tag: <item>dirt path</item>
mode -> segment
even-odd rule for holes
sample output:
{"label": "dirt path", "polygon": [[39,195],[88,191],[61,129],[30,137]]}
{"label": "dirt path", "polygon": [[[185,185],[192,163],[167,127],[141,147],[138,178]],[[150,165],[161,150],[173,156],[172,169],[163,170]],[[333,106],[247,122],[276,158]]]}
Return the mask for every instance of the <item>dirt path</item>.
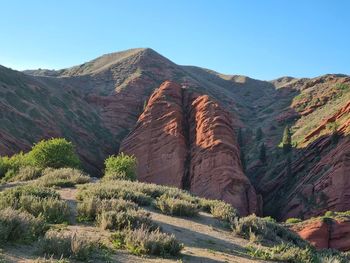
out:
{"label": "dirt path", "polygon": [[163,231],[175,234],[178,240],[186,246],[182,252],[184,256],[183,261],[187,262],[256,262],[260,261],[250,259],[245,255],[243,247],[248,243],[246,240],[235,237],[230,230],[225,229],[218,220],[214,219],[211,215],[204,213],[200,213],[198,217],[192,219],[169,216],[158,213],[154,211],[151,211],[152,219],[161,226]]}

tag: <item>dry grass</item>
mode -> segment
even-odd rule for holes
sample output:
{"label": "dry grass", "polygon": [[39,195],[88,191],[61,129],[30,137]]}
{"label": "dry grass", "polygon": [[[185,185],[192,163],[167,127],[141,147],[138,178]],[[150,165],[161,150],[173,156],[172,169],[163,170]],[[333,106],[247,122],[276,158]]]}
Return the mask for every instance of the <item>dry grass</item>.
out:
{"label": "dry grass", "polygon": [[198,213],[197,206],[193,204],[188,201],[174,198],[175,197],[170,197],[166,195],[162,195],[162,196],[158,198],[155,204],[156,208],[160,210],[162,213],[170,215],[183,216],[192,217],[197,215]]}
{"label": "dry grass", "polygon": [[87,175],[78,169],[68,168],[54,169],[48,168],[43,171],[43,175],[41,176],[37,182],[37,185],[45,187],[50,187],[54,186],[63,187],[71,187],[77,184],[85,184],[91,182],[91,177]]}
{"label": "dry grass", "polygon": [[35,216],[42,216],[47,222],[52,223],[60,223],[67,222],[69,217],[70,211],[68,206],[66,202],[59,199],[59,195],[53,190],[48,188],[42,187],[38,187],[29,185],[27,186],[20,186],[10,189],[8,189],[0,193],[0,208],[10,207],[14,209],[22,209]]}
{"label": "dry grass", "polygon": [[92,254],[95,250],[97,246],[88,238],[84,236],[80,235],[68,233],[64,233],[51,230],[47,232],[45,236],[39,241],[39,253],[40,253],[47,257],[60,258],[74,258],[80,260],[85,261],[90,258]]}
{"label": "dry grass", "polygon": [[132,202],[121,199],[106,199],[102,200],[95,197],[91,197],[84,200],[78,204],[78,217],[80,221],[94,221],[98,215],[99,215],[103,212],[108,211],[113,211],[118,212],[132,210],[138,210],[138,205]]}
{"label": "dry grass", "polygon": [[136,229],[139,228],[143,225],[151,229],[156,229],[157,227],[155,223],[150,219],[150,214],[143,210],[129,210],[125,211],[106,211],[101,213],[97,218],[98,225],[104,230],[108,229],[111,230]]}
{"label": "dry grass", "polygon": [[0,211],[0,244],[5,244],[8,242],[12,242],[17,241],[27,243],[36,240],[40,236],[44,234],[47,229],[47,226],[42,218],[36,218],[30,214],[26,212],[22,212],[11,208],[6,208]]}
{"label": "dry grass", "polygon": [[175,236],[160,232],[159,229],[152,231],[148,228],[143,226],[142,227],[134,230],[129,230],[117,233],[113,235],[113,244],[118,248],[124,248],[133,254],[138,255],[149,254],[147,255],[170,256],[178,256],[183,247],[183,245],[176,240]]}

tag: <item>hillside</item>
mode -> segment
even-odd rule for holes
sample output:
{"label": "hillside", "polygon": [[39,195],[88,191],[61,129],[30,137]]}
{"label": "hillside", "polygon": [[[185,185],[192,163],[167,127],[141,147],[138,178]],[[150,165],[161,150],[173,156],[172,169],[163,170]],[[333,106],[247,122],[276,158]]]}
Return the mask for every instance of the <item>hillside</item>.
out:
{"label": "hillside", "polygon": [[[81,65],[56,71],[36,70],[17,72],[4,67],[0,68],[1,115],[0,138],[0,155],[12,154],[21,150],[27,151],[31,145],[42,138],[65,137],[75,144],[86,170],[99,177],[105,156],[118,152],[123,141],[122,149],[127,151],[129,141],[140,136],[146,145],[152,143],[152,136],[145,136],[139,127],[145,119],[151,128],[164,113],[175,114],[162,122],[162,128],[180,124],[172,120],[177,117],[193,121],[187,114],[192,114],[184,102],[174,108],[182,110],[182,114],[171,111],[172,98],[165,98],[161,103],[168,105],[161,112],[150,113],[149,102],[164,81],[170,80],[200,97],[207,95],[212,105],[218,105],[228,117],[217,116],[218,121],[208,125],[201,125],[214,120],[208,117],[197,115],[198,127],[184,128],[194,134],[202,128],[204,136],[209,136],[220,145],[230,145],[227,161],[236,169],[214,173],[212,181],[206,173],[218,166],[216,159],[209,156],[213,147],[201,147],[198,141],[198,155],[194,147],[183,146],[178,152],[186,151],[178,156],[180,170],[190,175],[186,183],[164,182],[191,190],[191,182],[195,182],[197,173],[185,171],[199,169],[199,187],[192,190],[204,196],[227,189],[229,197],[245,191],[248,185],[253,185],[258,199],[262,201],[264,215],[271,215],[280,220],[290,217],[307,218],[324,214],[328,210],[345,211],[350,209],[348,199],[350,195],[348,174],[349,156],[348,152],[350,77],[343,75],[326,75],[311,79],[286,77],[271,81],[261,81],[238,75],[224,75],[204,68],[177,65],[151,49],[134,49],[126,51],[108,54]],[[162,178],[173,173],[172,166],[166,166],[156,156],[141,161],[139,170],[149,169],[147,173],[151,174],[158,169],[151,163],[156,159],[162,169]],[[280,145],[284,129],[287,125],[291,127],[293,148],[290,154],[284,154]],[[169,141],[159,141],[157,148],[161,149],[157,156],[166,156],[169,149],[165,144]],[[216,126],[228,126],[225,132],[232,133],[232,139],[223,139],[222,130],[215,131]],[[263,143],[266,148],[266,159],[263,163],[258,156]],[[239,202],[242,206],[241,211],[250,210],[244,202]],[[197,160],[197,167],[192,166],[186,160]],[[162,139],[167,133],[163,129],[157,136]],[[236,185],[235,173],[241,174]],[[237,138],[239,128],[241,128],[241,138]],[[263,135],[256,136],[260,128]],[[207,185],[210,192],[203,192]],[[192,111],[202,110],[194,107]],[[187,159],[188,151],[192,157]],[[226,175],[229,180],[223,179]]]}

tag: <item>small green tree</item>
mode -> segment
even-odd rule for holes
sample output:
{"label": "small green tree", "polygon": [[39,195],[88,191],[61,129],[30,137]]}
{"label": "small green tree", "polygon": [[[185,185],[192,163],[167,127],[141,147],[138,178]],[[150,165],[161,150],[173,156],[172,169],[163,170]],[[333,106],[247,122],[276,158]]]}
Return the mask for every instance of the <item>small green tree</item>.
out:
{"label": "small green tree", "polygon": [[261,162],[265,164],[266,162],[266,148],[264,142],[260,147],[259,160],[260,158]]}
{"label": "small green tree", "polygon": [[286,126],[284,130],[282,141],[283,152],[286,153],[290,152],[292,147],[291,142],[291,134],[289,126]]}
{"label": "small green tree", "polygon": [[60,168],[67,167],[78,168],[80,165],[80,161],[75,151],[74,147],[72,143],[63,138],[53,138],[48,140],[43,140],[33,146],[31,151],[27,154],[28,162],[32,165],[41,168],[51,167],[52,168]]}
{"label": "small green tree", "polygon": [[105,178],[108,179],[117,179],[136,180],[136,168],[137,162],[135,157],[134,156],[130,156],[123,153],[121,153],[117,155],[113,155],[109,157],[105,160]]}
{"label": "small green tree", "polygon": [[261,128],[259,127],[256,132],[256,140],[259,141],[263,138],[263,133]]}

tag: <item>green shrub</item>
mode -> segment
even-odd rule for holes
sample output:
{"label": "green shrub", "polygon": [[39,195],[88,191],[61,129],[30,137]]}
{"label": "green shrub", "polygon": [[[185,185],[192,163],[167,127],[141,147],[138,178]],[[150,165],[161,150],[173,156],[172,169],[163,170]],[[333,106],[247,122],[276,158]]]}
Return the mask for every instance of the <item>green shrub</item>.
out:
{"label": "green shrub", "polygon": [[288,243],[304,248],[308,243],[302,239],[295,233],[279,224],[263,218],[260,218],[254,215],[249,216],[240,218],[237,218],[233,221],[232,228],[235,233],[243,237],[252,241],[264,243],[271,243],[275,244]]}
{"label": "green shrub", "polygon": [[58,258],[67,257],[71,257],[80,260],[85,261],[89,259],[94,251],[95,251],[96,247],[91,240],[85,236],[81,235],[73,234],[66,234],[61,232],[53,231],[48,231],[44,237],[44,238],[39,241],[39,253],[43,254],[46,256],[52,256]]}
{"label": "green shrub", "polygon": [[[21,152],[21,153],[13,155],[14,156],[8,157],[9,156],[0,157],[0,178],[4,177],[7,173],[11,173],[13,175],[15,175],[18,171],[21,166],[24,166],[29,165],[29,161],[26,155]],[[11,178],[10,174],[7,176]]]}
{"label": "green shrub", "polygon": [[156,229],[157,227],[155,223],[154,224],[150,217],[150,214],[142,210],[130,210],[126,211],[122,211],[118,212],[114,211],[106,211],[101,213],[97,218],[98,225],[103,229],[116,230],[131,229],[135,229],[141,227],[142,225],[146,226],[150,229]]}
{"label": "green shrub", "polygon": [[41,215],[47,222],[52,223],[63,223],[69,221],[70,214],[70,210],[68,205],[65,201],[54,198],[40,198],[33,196],[27,195],[23,195],[19,200],[18,204],[18,208],[22,209],[26,211],[35,216]]}
{"label": "green shrub", "polygon": [[58,223],[67,222],[69,215],[70,211],[68,206],[66,202],[59,199],[59,196],[56,192],[49,188],[37,187],[29,185],[30,186],[21,186],[10,189],[7,189],[0,193],[0,210],[7,207],[11,207],[14,209],[22,209],[35,216],[41,216],[51,223]]}
{"label": "green shrub", "polygon": [[175,236],[160,232],[159,228],[153,232],[146,227],[142,227],[134,230],[129,230],[117,233],[113,235],[112,240],[113,244],[118,248],[125,248],[130,252],[137,255],[142,255],[144,254],[162,256],[178,256],[183,247],[183,245],[176,240]]}
{"label": "green shrub", "polygon": [[238,211],[229,204],[226,203],[222,201],[216,200],[209,200],[203,199],[206,201],[200,201],[200,204],[203,210],[212,214],[215,218],[228,222],[233,222],[234,218],[238,217]]}
{"label": "green shrub", "polygon": [[98,198],[92,197],[85,199],[79,203],[77,208],[79,221],[94,221],[98,215],[99,215],[103,212],[109,211],[113,211],[118,212],[132,210],[138,210],[138,205],[132,202],[121,199],[106,199],[102,200]]}
{"label": "green shrub", "polygon": [[289,244],[281,244],[276,246],[270,247],[258,247],[248,246],[247,249],[248,254],[255,258],[266,260],[280,261],[284,262],[297,263],[346,263],[348,263],[350,258],[345,254],[335,250],[327,250],[316,251],[313,247],[309,246],[302,248]]}
{"label": "green shrub", "polygon": [[11,208],[6,208],[0,211],[0,244],[5,244],[8,242],[12,241],[29,242],[35,240],[40,236],[44,234],[47,229],[47,226],[44,221],[40,218],[36,218],[28,213],[15,210]]}
{"label": "green shrub", "polygon": [[81,171],[77,169],[70,168],[66,168],[54,169],[48,168],[43,171],[43,176],[38,180],[37,184],[41,186],[49,187],[53,186],[66,187],[71,187],[77,184],[83,184],[91,182],[91,177],[87,175]]}
{"label": "green shrub", "polygon": [[152,198],[141,192],[137,191],[131,187],[128,188],[113,182],[114,183],[108,182],[97,184],[88,184],[80,186],[77,196],[77,200],[82,200],[93,197],[101,199],[122,199],[126,200],[131,201],[140,205],[150,205],[152,202]]}
{"label": "green shrub", "polygon": [[324,216],[327,217],[333,217],[337,214],[335,212],[331,211],[327,211]]}
{"label": "green shrub", "polygon": [[115,155],[108,157],[105,161],[105,175],[104,180],[122,179],[123,180],[136,180],[136,158],[133,156],[129,156],[122,153],[116,156],[113,156]]}
{"label": "green shrub", "polygon": [[23,166],[19,168],[17,172],[14,170],[10,170],[8,171],[3,179],[3,181],[9,182],[20,181],[26,181],[35,179],[41,176],[42,169],[30,166]]}
{"label": "green shrub", "polygon": [[40,187],[32,185],[27,185],[25,186],[19,186],[12,188],[7,189],[1,192],[0,193],[0,209],[4,207],[12,206],[16,204],[21,196],[24,195],[29,195],[41,198],[58,198],[60,197],[58,193],[52,189],[44,187]]}
{"label": "green shrub", "polygon": [[49,167],[54,168],[62,168],[66,167],[77,168],[81,165],[78,157],[75,152],[73,144],[65,139],[61,138],[53,138],[49,140],[43,140],[33,146],[31,150],[27,155],[30,163],[35,166],[41,168],[45,168]]}
{"label": "green shrub", "polygon": [[302,222],[302,220],[298,218],[288,218],[286,221],[287,224],[293,224]]}
{"label": "green shrub", "polygon": [[281,261],[285,262],[296,263],[313,263],[319,261],[315,261],[315,256],[313,251],[309,248],[301,248],[287,244],[282,244],[280,245],[274,246],[270,248],[252,247],[248,247],[248,254],[256,258],[267,260]]}
{"label": "green shrub", "polygon": [[162,195],[162,196],[158,198],[155,205],[162,213],[170,215],[182,216],[186,216],[190,217],[194,216],[198,214],[197,206],[185,200],[177,199],[170,197],[166,195]]}

